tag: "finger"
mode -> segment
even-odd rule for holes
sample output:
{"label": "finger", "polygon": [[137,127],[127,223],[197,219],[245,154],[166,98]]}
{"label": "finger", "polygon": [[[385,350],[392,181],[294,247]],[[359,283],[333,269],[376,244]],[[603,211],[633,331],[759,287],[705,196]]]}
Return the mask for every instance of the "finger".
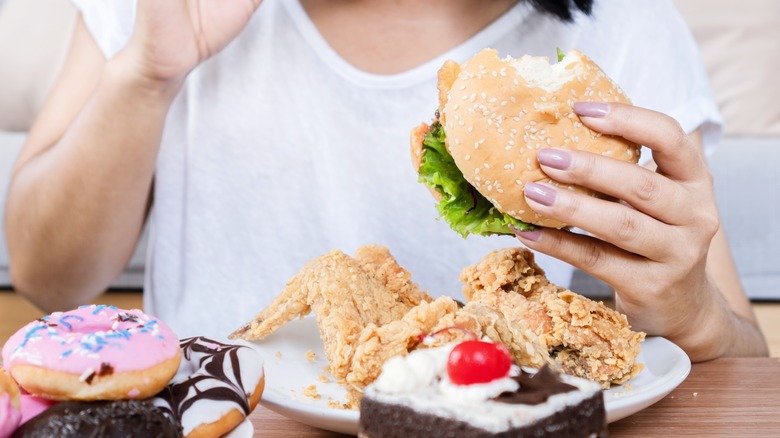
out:
{"label": "finger", "polygon": [[537,157],[544,172],[551,178],[562,183],[580,185],[624,201],[640,211],[668,224],[680,225],[690,223],[691,209],[673,208],[677,205],[692,205],[686,200],[687,192],[680,185],[657,173],[637,165],[601,155],[574,150],[552,148],[540,150]]}
{"label": "finger", "polygon": [[649,263],[646,259],[622,250],[594,237],[551,228],[538,228],[532,231],[517,231],[516,235],[523,244],[532,250],[540,252],[563,261],[592,275],[608,284],[617,290],[626,289],[636,281],[640,267]]}
{"label": "finger", "polygon": [[673,179],[689,181],[698,179],[707,172],[707,167],[701,150],[692,142],[676,120],[662,113],[625,104],[594,102],[579,102],[574,104],[574,110],[580,117],[583,123],[593,130],[606,134],[619,136],[633,142],[647,146],[653,151],[653,157],[661,173],[669,176]]}
{"label": "finger", "polygon": [[676,233],[674,229],[641,212],[620,203],[604,200],[566,190],[557,190],[551,185],[528,182],[525,188],[526,200],[533,210],[542,215],[582,229],[603,240],[631,253],[637,254],[652,260],[667,260],[674,245],[669,241]]}

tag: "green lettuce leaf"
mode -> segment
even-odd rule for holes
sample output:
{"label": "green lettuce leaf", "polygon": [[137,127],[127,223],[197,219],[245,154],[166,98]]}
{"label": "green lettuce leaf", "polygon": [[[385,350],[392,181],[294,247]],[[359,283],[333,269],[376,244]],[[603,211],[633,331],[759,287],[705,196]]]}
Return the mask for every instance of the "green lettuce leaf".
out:
{"label": "green lettuce leaf", "polygon": [[557,58],[558,62],[560,62],[565,58],[566,54],[567,53],[563,52],[560,48],[557,48]]}
{"label": "green lettuce leaf", "polygon": [[421,164],[419,170],[419,182],[424,183],[442,195],[437,207],[440,216],[449,224],[451,228],[465,238],[470,234],[481,235],[491,235],[496,234],[515,235],[510,227],[520,230],[533,230],[535,227],[498,211],[491,203],[466,181],[445,146],[445,133],[438,120],[424,136]]}

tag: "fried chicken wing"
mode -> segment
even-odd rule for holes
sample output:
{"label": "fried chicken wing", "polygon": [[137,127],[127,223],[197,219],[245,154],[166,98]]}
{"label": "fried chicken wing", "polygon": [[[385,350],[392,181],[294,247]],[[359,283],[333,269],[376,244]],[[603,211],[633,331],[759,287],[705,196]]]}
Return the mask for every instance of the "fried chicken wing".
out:
{"label": "fried chicken wing", "polygon": [[336,379],[343,380],[349,372],[350,364],[362,330],[370,324],[381,326],[400,319],[415,305],[432,299],[411,282],[411,275],[396,263],[386,248],[373,246],[361,248],[358,252],[358,258],[350,257],[340,251],[332,251],[307,263],[287,284],[281,294],[252,320],[230,335],[230,339],[239,338],[250,340],[263,339],[291,320],[314,311],[331,372]]}

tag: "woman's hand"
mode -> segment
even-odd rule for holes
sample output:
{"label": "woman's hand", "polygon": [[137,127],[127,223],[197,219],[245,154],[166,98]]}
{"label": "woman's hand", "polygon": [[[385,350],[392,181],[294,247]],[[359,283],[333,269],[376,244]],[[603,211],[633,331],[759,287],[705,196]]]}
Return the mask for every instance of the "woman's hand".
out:
{"label": "woman's hand", "polygon": [[128,45],[122,55],[136,74],[143,79],[164,84],[173,83],[181,83],[188,73],[199,64],[219,51],[232,41],[245,26],[262,0],[138,0],[135,29]]}
{"label": "woman's hand", "polygon": [[622,137],[652,149],[657,171],[591,153],[560,149],[546,149],[539,152],[538,159],[545,172],[557,181],[585,186],[622,200],[614,202],[558,190],[549,185],[527,184],[524,194],[530,206],[539,213],[587,231],[590,235],[575,234],[564,230],[543,229],[517,234],[528,247],[566,261],[615,287],[617,305],[636,329],[667,337],[679,344],[697,361],[728,354],[727,340],[716,339],[719,331],[715,326],[738,320],[706,272],[706,261],[711,242],[720,225],[713,189],[713,182],[700,147],[690,139],[675,120],[663,114],[629,105],[588,102],[575,104],[575,110],[587,126],[596,131]]}

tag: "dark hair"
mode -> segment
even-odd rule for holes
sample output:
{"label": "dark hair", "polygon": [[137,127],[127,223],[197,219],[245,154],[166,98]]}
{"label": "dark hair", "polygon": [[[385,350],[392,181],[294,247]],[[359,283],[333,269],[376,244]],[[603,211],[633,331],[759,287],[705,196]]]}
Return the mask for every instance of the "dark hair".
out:
{"label": "dark hair", "polygon": [[572,21],[575,7],[586,14],[590,14],[594,0],[529,0],[532,5],[538,10],[552,15],[563,21]]}

